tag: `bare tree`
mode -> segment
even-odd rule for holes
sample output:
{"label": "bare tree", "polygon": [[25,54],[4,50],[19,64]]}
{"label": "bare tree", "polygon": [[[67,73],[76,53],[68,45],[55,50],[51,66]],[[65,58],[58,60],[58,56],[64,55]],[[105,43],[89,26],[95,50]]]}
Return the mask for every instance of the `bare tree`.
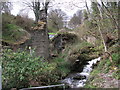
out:
{"label": "bare tree", "polygon": [[[48,6],[50,2],[50,0],[47,0],[44,2],[40,0],[32,0],[32,2],[24,1],[23,4],[24,4],[32,10],[33,10],[33,11],[35,15],[35,21],[37,22],[43,17],[47,17],[47,14]],[[43,12],[45,12],[46,15],[43,16]]]}
{"label": "bare tree", "polygon": [[74,28],[78,26],[82,23],[82,18],[83,20],[82,16],[83,18],[82,14],[82,10],[79,10],[75,13],[77,14],[74,14],[72,18],[71,18],[69,22],[69,26],[72,28]]}
{"label": "bare tree", "polygon": [[[119,12],[115,13],[116,12],[112,13],[112,11],[118,10],[117,3],[118,2],[114,2],[110,3],[110,5],[111,7],[108,6],[108,9],[106,5],[105,7],[105,5],[101,0],[102,6],[97,2],[97,6],[99,10],[99,15],[100,17],[98,22],[100,22],[101,26],[98,24],[99,31],[102,39],[105,51],[106,52],[108,52],[106,43],[104,38],[103,37],[101,25],[103,28],[103,22],[102,21],[104,20],[104,16],[103,16],[105,13],[105,17],[106,16],[111,20],[109,21],[114,22],[112,24],[114,25],[117,30],[118,30],[118,26],[119,28],[117,20],[119,18],[116,18],[118,13]],[[109,9],[114,9],[110,11]],[[103,12],[104,14],[101,13]],[[115,6],[112,6],[113,5]]]}
{"label": "bare tree", "polygon": [[28,16],[29,10],[27,9],[25,10],[20,10],[18,14],[19,15],[22,17],[27,18],[28,18]]}
{"label": "bare tree", "polygon": [[66,13],[64,12],[60,9],[54,9],[56,10],[51,10],[48,15],[48,28],[51,29],[55,29],[53,30],[57,31],[62,28],[63,28],[64,22],[64,21],[66,18]]}
{"label": "bare tree", "polygon": [[0,11],[4,12],[5,13],[10,13],[10,12],[12,9],[12,3],[10,2],[1,2],[1,6]]}
{"label": "bare tree", "polygon": [[[92,6],[93,12],[92,10],[93,16],[93,20],[97,21],[96,22],[97,28],[98,26],[98,31],[101,37],[102,42],[104,47],[104,51],[107,52],[107,46],[104,39],[102,31],[103,27],[103,23],[102,22],[104,18],[103,17],[102,10],[100,4],[97,2],[92,2]],[[95,19],[95,17],[96,17],[96,18]],[[102,28],[101,29],[101,27],[102,27]]]}
{"label": "bare tree", "polygon": [[[117,12],[114,16],[113,12],[110,11],[112,10],[109,10],[105,4],[103,4],[105,3],[101,1],[102,5],[104,8],[102,8],[102,9],[107,16],[112,20],[117,30],[119,26],[118,23],[117,19],[119,19],[114,17],[118,15],[118,11]],[[111,2],[115,4],[114,7],[115,5],[114,9],[115,11],[115,9],[118,10],[118,8],[117,2]],[[112,6],[112,8],[113,8],[113,7]]]}
{"label": "bare tree", "polygon": [[90,15],[90,11],[87,4],[87,1],[85,0],[85,5],[87,9],[89,15]]}

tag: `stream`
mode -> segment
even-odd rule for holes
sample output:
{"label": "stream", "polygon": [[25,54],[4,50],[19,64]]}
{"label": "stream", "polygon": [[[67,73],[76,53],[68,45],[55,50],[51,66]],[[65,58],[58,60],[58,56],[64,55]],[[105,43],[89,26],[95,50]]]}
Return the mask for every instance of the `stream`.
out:
{"label": "stream", "polygon": [[69,75],[64,79],[61,81],[61,82],[65,84],[71,88],[77,88],[84,87],[86,82],[87,81],[91,71],[93,70],[93,66],[96,64],[97,64],[98,61],[100,61],[101,57],[97,57],[99,58],[93,59],[92,60],[87,62],[88,64],[84,66],[83,71],[78,73],[73,73]]}

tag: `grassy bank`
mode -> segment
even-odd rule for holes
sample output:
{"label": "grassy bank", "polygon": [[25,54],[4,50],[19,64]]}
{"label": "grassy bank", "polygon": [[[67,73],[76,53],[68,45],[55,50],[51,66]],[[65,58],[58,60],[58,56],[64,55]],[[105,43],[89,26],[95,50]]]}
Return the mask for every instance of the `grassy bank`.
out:
{"label": "grassy bank", "polygon": [[120,58],[120,53],[116,52],[117,53],[112,53],[112,61],[111,63],[110,59],[102,59],[98,64],[93,70],[91,74],[85,87],[86,88],[118,88],[118,80],[120,80],[120,71],[119,73],[120,69],[120,60],[119,62]]}

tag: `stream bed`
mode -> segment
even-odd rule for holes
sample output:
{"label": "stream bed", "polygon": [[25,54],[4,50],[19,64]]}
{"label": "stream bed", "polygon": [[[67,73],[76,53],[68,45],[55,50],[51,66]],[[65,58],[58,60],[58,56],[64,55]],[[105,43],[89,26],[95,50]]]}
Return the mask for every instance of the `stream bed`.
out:
{"label": "stream bed", "polygon": [[97,62],[101,60],[101,57],[97,57],[99,58],[93,59],[92,60],[87,62],[88,64],[84,66],[84,67],[82,72],[74,73],[73,73],[69,75],[64,79],[60,82],[63,83],[70,87],[71,88],[77,88],[84,87],[86,82],[87,81],[91,71],[93,70],[93,67],[96,63],[97,65]]}

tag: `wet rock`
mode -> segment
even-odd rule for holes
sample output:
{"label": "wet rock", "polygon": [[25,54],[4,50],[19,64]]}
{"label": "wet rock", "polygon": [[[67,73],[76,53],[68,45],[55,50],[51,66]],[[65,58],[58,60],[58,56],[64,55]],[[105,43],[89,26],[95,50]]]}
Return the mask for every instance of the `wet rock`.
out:
{"label": "wet rock", "polygon": [[[91,67],[96,63],[98,62],[96,61],[100,61],[101,57],[98,57],[100,58],[92,59],[92,60],[88,62],[88,64],[84,66],[83,71],[80,73],[74,73],[70,75],[66,78],[64,79],[62,83],[68,84],[67,85],[71,88],[79,88],[84,86],[87,81],[91,71],[92,71],[92,68]],[[77,61],[79,61],[78,59]]]}
{"label": "wet rock", "polygon": [[86,76],[77,76],[72,79],[76,80],[81,80],[86,79]]}

